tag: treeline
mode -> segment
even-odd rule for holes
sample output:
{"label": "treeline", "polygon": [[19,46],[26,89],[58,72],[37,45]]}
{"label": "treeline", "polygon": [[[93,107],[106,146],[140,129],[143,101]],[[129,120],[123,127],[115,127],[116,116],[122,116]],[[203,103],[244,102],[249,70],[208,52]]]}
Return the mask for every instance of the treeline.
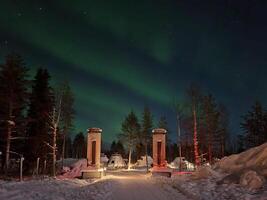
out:
{"label": "treeline", "polygon": [[[149,107],[144,105],[144,109],[142,113],[141,119],[138,119],[137,115],[133,110],[126,116],[121,125],[121,132],[118,136],[118,141],[113,141],[111,145],[110,152],[107,153],[110,155],[113,153],[119,153],[124,157],[128,154],[128,168],[131,168],[131,163],[136,161],[142,156],[152,156],[152,128],[163,128],[169,130],[166,117],[162,115],[157,122],[154,122],[154,118]],[[167,134],[167,144],[171,149],[171,143]],[[172,145],[172,147],[176,148],[176,145]]]}
{"label": "treeline", "polygon": [[256,101],[255,103],[249,111],[243,116],[242,115],[242,120],[241,125],[242,133],[238,135],[237,142],[237,152],[241,152],[249,148],[253,147],[258,146],[266,142],[267,142],[267,112],[259,101]]}
{"label": "treeline", "polygon": [[[51,86],[51,77],[47,69],[43,68],[39,68],[36,73],[33,80],[29,80],[29,70],[26,66],[24,61],[19,55],[14,54],[6,56],[4,63],[0,65],[0,138],[1,164],[1,171],[7,173],[12,169],[11,161],[24,156],[24,169],[29,173],[36,173],[40,172],[47,173],[51,172],[55,176],[55,164],[57,159],[72,155],[74,150],[70,137],[70,134],[73,130],[74,111],[73,106],[74,100],[74,96],[67,81],[54,87]],[[38,161],[39,167],[38,172],[34,171]]]}
{"label": "treeline", "polygon": [[[152,155],[152,128],[164,128],[168,130],[167,137],[167,147],[166,151],[168,161],[171,161],[177,157],[181,156],[186,158],[186,159],[199,165],[205,162],[213,163],[218,159],[230,154],[237,153],[261,144],[267,141],[267,113],[258,101],[252,108],[242,119],[241,125],[242,131],[236,139],[236,135],[230,132],[229,123],[229,113],[226,107],[217,101],[215,97],[211,94],[205,94],[198,86],[191,84],[186,90],[184,94],[183,100],[175,100],[169,108],[173,110],[177,129],[172,132],[169,131],[168,124],[165,116],[161,117],[157,124],[153,123],[153,118],[150,110],[146,105],[142,114],[141,120],[139,120],[136,114],[132,111],[126,116],[121,126],[121,133],[118,138],[118,144],[114,141],[111,147],[111,153],[117,152],[128,155],[130,165],[132,157],[135,160],[144,155]],[[173,142],[170,140],[171,134],[176,134],[177,141]],[[116,147],[122,142],[127,150],[126,154],[123,147]]]}
{"label": "treeline", "polygon": [[[121,133],[119,136],[119,141],[122,141],[127,148],[129,163],[131,163],[131,157],[133,153],[134,160],[143,155],[152,155],[152,128],[163,128],[167,130],[167,157],[168,161],[171,161],[180,155],[190,161],[200,164],[206,160],[212,163],[214,159],[223,157],[227,152],[226,144],[229,140],[228,113],[225,107],[217,102],[214,96],[210,94],[203,94],[198,86],[192,85],[186,90],[184,101],[180,101],[174,100],[173,104],[169,106],[173,111],[175,119],[177,123],[177,130],[170,132],[165,115],[161,117],[157,124],[153,124],[153,118],[150,110],[146,105],[142,114],[141,120],[139,120],[133,110],[128,114],[122,123],[121,128]],[[171,134],[177,134],[177,141],[173,143],[170,139],[171,138]]]}

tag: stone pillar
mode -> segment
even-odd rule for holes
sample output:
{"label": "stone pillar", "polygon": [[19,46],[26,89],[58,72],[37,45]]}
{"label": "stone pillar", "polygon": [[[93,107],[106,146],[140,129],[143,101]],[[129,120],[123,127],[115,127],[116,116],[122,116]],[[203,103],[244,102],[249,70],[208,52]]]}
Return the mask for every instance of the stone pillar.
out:
{"label": "stone pillar", "polygon": [[167,131],[166,130],[161,128],[157,128],[152,131],[153,135],[153,167],[165,167],[166,165],[166,135]]}
{"label": "stone pillar", "polygon": [[98,128],[90,128],[86,131],[88,131],[87,144],[87,155],[88,165],[96,168],[100,168],[100,163],[101,145],[101,137],[102,129]]}

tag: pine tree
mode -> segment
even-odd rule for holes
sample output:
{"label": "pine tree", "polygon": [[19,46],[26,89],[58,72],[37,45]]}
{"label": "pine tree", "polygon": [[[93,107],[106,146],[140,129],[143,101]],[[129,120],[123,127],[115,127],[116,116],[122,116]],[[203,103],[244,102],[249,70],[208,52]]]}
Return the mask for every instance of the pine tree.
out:
{"label": "pine tree", "polygon": [[7,56],[3,65],[0,65],[0,124],[2,125],[3,129],[0,130],[1,140],[1,145],[0,150],[5,153],[5,159],[3,159],[3,166],[5,165],[6,173],[9,166],[10,151],[16,151],[21,154],[22,149],[17,149],[16,146],[21,147],[20,145],[14,145],[14,139],[24,137],[24,129],[25,119],[22,113],[25,111],[27,100],[27,88],[28,84],[27,75],[28,70],[25,66],[24,62],[21,57],[15,54]]}
{"label": "pine tree", "polygon": [[[218,136],[220,149],[220,156],[221,158],[225,156],[226,148],[227,144],[228,146],[228,150],[231,145],[229,135],[230,137],[229,130],[229,114],[225,106],[221,105],[219,107],[219,128],[217,136]],[[227,142],[228,140],[228,144]]]}
{"label": "pine tree", "polygon": [[123,156],[125,155],[125,150],[123,145],[121,141],[119,139],[116,145],[116,148],[118,153]]}
{"label": "pine tree", "polygon": [[209,163],[213,163],[212,162],[214,147],[217,146],[216,143],[216,134],[218,133],[219,127],[219,114],[218,110],[217,105],[213,96],[212,95],[208,95],[203,97],[203,102],[205,122],[206,132],[207,136],[208,152]]}
{"label": "pine tree", "polygon": [[265,111],[264,111],[260,102],[256,102],[253,106],[251,111],[250,111],[244,116],[243,117],[243,122],[241,123],[241,127],[244,132],[246,143],[246,148],[249,148],[257,146],[267,141],[267,134],[266,136],[267,130],[267,115]]}
{"label": "pine tree", "polygon": [[86,156],[86,140],[82,132],[81,132],[77,134],[74,139],[73,144],[73,157],[76,158],[85,158]]}
{"label": "pine tree", "polygon": [[182,134],[183,140],[182,138],[182,143],[183,149],[182,147],[183,153],[183,154],[188,161],[193,162],[194,162],[194,155],[193,157],[192,153],[194,149],[193,144],[193,139],[192,141],[193,135],[192,117],[193,116],[189,115],[183,118],[181,125],[182,130],[183,130]]}
{"label": "pine tree", "polygon": [[114,141],[112,143],[110,149],[110,151],[113,155],[114,153],[118,153],[123,156],[124,156],[125,153],[123,145],[119,139],[118,142]]}
{"label": "pine tree", "polygon": [[73,105],[74,107],[74,96],[72,92],[68,82],[64,82],[60,89],[62,93],[61,111],[60,128],[62,132],[62,146],[61,155],[62,163],[62,167],[63,169],[65,155],[66,153],[65,148],[66,150],[66,138],[69,136],[70,132],[73,128],[74,112],[75,114],[74,110]]}
{"label": "pine tree", "polygon": [[68,136],[66,139],[66,147],[65,148],[66,158],[71,158],[73,154],[72,141],[71,137]]}
{"label": "pine tree", "polygon": [[240,153],[244,151],[245,149],[244,145],[245,141],[245,139],[244,135],[240,134],[238,134],[236,139],[237,139],[236,143],[237,147],[237,153]]}
{"label": "pine tree", "polygon": [[122,123],[121,131],[123,132],[119,136],[121,140],[125,142],[127,147],[129,151],[128,168],[129,170],[131,166],[131,158],[133,149],[136,144],[138,137],[139,132],[140,134],[140,124],[138,123],[138,119],[134,112],[132,111],[131,111]]}
{"label": "pine tree", "polygon": [[33,81],[32,89],[30,97],[30,101],[28,115],[28,131],[27,129],[28,140],[26,141],[25,148],[26,159],[25,160],[26,164],[28,164],[28,168],[32,168],[32,164],[36,161],[37,158],[40,158],[40,160],[47,160],[48,156],[48,149],[45,143],[51,141],[49,134],[50,129],[49,126],[49,115],[53,110],[53,95],[51,87],[49,85],[49,81],[50,77],[48,71],[45,69],[40,68],[37,72],[35,77]]}
{"label": "pine tree", "polygon": [[111,144],[110,150],[112,154],[117,153],[117,145],[115,139]]}
{"label": "pine tree", "polygon": [[168,125],[167,120],[165,116],[161,116],[158,123],[158,128],[162,128],[166,130],[168,131],[166,132],[170,131],[168,129]]}
{"label": "pine tree", "polygon": [[142,135],[142,143],[144,144],[145,150],[146,162],[147,170],[148,172],[148,149],[151,145],[152,129],[153,126],[152,115],[150,111],[149,107],[145,106],[144,109],[144,111],[142,117],[142,131],[141,129]]}

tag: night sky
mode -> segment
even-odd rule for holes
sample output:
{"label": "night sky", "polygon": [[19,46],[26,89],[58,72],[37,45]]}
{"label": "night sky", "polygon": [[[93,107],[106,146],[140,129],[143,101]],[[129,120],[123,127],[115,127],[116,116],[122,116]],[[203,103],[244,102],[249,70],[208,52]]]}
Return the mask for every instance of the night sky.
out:
{"label": "night sky", "polygon": [[267,86],[266,82],[267,68],[267,0],[261,0],[145,0],[138,1],[124,0],[119,1],[105,0],[83,1],[73,0],[0,0],[0,62],[2,63],[6,54],[12,52],[22,55],[33,74],[38,67],[45,67],[49,69],[54,83],[65,79],[69,80],[76,97],[75,107],[76,111],[75,132],[84,131],[89,127],[99,127],[103,129],[103,137],[106,142],[110,142],[119,131],[121,122],[127,113],[132,109],[140,115],[145,104],[149,105],[153,113],[154,121],[158,121],[160,115],[166,115],[173,135],[175,130],[175,117],[171,107],[171,101],[175,97],[182,99],[186,87],[192,82],[199,84],[205,92],[212,92],[219,102],[226,105],[231,115],[231,129],[233,134],[238,134],[241,117],[258,98],[266,107],[267,95]]}

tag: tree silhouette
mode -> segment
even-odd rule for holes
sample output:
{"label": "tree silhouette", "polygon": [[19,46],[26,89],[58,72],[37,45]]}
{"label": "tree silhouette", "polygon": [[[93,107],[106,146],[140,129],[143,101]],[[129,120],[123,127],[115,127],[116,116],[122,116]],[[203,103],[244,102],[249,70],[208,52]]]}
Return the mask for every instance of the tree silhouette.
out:
{"label": "tree silhouette", "polygon": [[247,111],[249,112],[247,114],[243,116],[243,122],[241,123],[241,127],[244,133],[246,142],[245,144],[246,148],[249,148],[260,145],[265,142],[267,141],[267,115],[266,111],[263,110],[261,103],[257,101],[252,107],[251,111]]}
{"label": "tree silhouette", "polygon": [[130,169],[131,165],[131,158],[133,149],[137,141],[138,135],[140,132],[140,124],[138,123],[138,119],[133,111],[131,111],[122,123],[121,130],[122,133],[119,136],[122,141],[124,141],[129,151],[128,165],[128,169]]}
{"label": "tree silhouette", "polygon": [[[23,114],[25,110],[27,101],[27,88],[28,84],[27,75],[28,70],[25,66],[24,62],[20,56],[15,54],[11,54],[6,57],[4,64],[0,65],[0,122],[3,126],[3,129],[0,130],[1,140],[1,144],[0,148],[5,154],[5,159],[3,159],[6,171],[7,172],[9,165],[10,151],[15,150],[15,146],[11,147],[13,139],[18,139],[24,136],[24,124],[25,120]],[[22,149],[17,149],[21,154]],[[20,145],[15,145],[20,147]]]}

